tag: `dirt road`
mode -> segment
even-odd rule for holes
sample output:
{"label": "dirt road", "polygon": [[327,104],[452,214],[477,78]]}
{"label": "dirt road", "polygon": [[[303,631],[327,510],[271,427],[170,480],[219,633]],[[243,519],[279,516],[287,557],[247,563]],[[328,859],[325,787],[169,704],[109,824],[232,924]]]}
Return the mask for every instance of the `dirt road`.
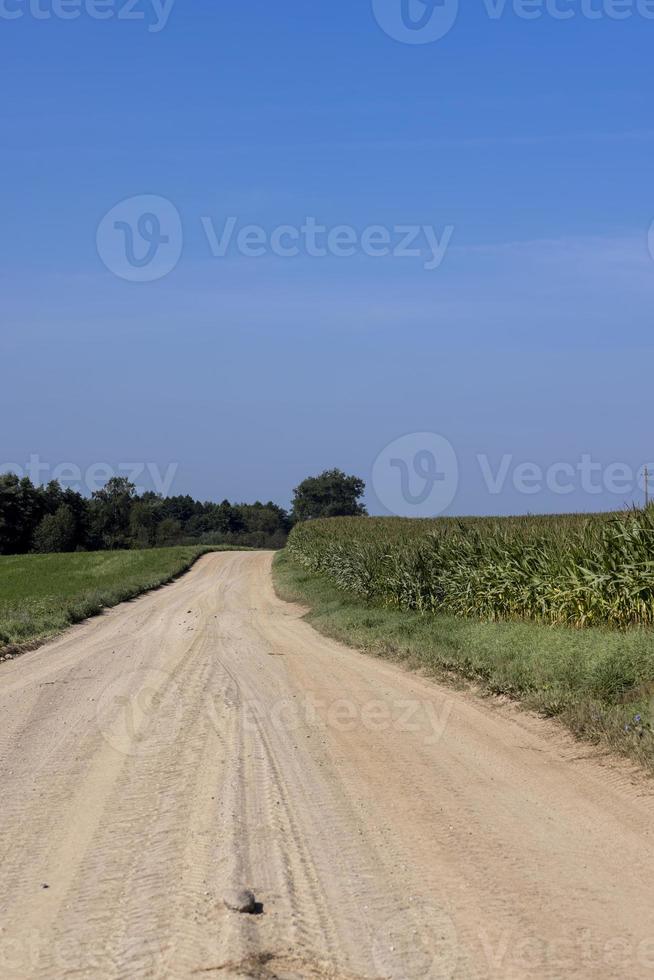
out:
{"label": "dirt road", "polygon": [[[207,555],[179,582],[95,618],[39,650],[0,665],[0,787],[0,977],[11,978],[341,977],[654,977],[654,875],[652,790],[627,769],[599,761],[544,721],[459,694],[322,638],[301,620],[301,611],[274,598],[266,553]],[[264,910],[255,916],[230,912],[221,903],[228,887],[252,886]]]}

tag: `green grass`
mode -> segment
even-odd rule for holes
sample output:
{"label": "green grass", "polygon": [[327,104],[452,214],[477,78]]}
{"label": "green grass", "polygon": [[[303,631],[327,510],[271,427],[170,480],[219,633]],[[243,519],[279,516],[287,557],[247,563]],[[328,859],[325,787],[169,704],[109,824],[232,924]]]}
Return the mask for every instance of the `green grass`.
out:
{"label": "green grass", "polygon": [[172,580],[186,570],[204,553],[217,549],[198,546],[180,546],[160,549],[36,555],[0,556],[0,655],[34,646],[69,626],[119,603]]}
{"label": "green grass", "polygon": [[273,571],[277,592],[285,599],[303,603],[311,608],[306,618],[318,631],[369,653],[396,661],[444,681],[474,682],[477,689],[488,694],[505,695],[546,716],[557,718],[577,735],[630,756],[649,769],[654,771],[654,737],[651,730],[654,719],[654,632],[644,629],[622,632],[596,628],[581,630],[523,622],[484,622],[447,615],[371,606],[337,588],[326,575],[316,574],[296,563],[285,551],[275,557]]}

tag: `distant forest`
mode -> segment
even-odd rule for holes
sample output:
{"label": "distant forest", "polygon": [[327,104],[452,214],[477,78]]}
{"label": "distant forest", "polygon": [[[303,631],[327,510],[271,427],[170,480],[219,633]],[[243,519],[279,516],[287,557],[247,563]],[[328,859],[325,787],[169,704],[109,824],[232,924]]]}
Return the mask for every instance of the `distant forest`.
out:
{"label": "distant forest", "polygon": [[262,548],[282,548],[293,522],[288,512],[274,503],[233,504],[226,500],[221,503],[200,502],[187,495],[164,497],[148,492],[138,495],[133,484],[121,476],[109,480],[105,487],[88,498],[53,481],[45,486],[35,486],[30,479],[9,474],[0,476],[0,554],[9,554],[160,547],[179,544],[229,544]]}

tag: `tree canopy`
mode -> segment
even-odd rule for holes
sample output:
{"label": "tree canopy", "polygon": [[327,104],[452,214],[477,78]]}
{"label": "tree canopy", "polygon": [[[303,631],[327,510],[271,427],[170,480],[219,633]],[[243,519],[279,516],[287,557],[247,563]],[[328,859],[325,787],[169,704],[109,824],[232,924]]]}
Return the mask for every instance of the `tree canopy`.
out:
{"label": "tree canopy", "polygon": [[133,484],[123,477],[111,478],[104,488],[93,493],[90,499],[55,482],[37,487],[28,479],[9,474],[0,476],[0,554],[152,547],[188,543],[227,544],[277,548],[283,546],[292,523],[288,512],[272,502],[247,504],[200,502],[187,495],[163,497],[151,492],[138,494]]}
{"label": "tree canopy", "polygon": [[367,512],[360,500],[365,491],[365,483],[361,478],[347,475],[339,469],[324,470],[320,475],[304,479],[294,491],[292,514],[294,520],[301,521],[316,518],[365,515]]}
{"label": "tree canopy", "polygon": [[113,477],[89,498],[54,481],[42,486],[34,485],[29,478],[10,474],[0,475],[0,554],[144,548],[181,544],[227,544],[274,548],[283,547],[293,522],[322,517],[366,515],[366,510],[361,501],[365,488],[364,480],[335,468],[306,479],[295,488],[291,513],[271,501],[264,503],[199,502],[188,495],[163,497],[150,491],[139,493],[126,477]]}

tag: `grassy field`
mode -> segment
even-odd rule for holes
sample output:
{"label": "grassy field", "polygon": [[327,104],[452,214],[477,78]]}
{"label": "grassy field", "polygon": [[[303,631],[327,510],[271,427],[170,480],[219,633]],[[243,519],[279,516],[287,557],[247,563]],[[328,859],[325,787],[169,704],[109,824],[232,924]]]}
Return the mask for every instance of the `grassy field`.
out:
{"label": "grassy field", "polygon": [[67,627],[120,602],[168,582],[187,569],[203,554],[216,549],[196,546],[157,549],[84,553],[8,556],[0,556],[0,655],[35,645]]}
{"label": "grassy field", "polygon": [[295,561],[311,571],[327,575],[340,589],[372,605],[492,620],[528,620],[579,627],[602,625],[618,628],[654,624],[654,506],[646,510],[588,517],[579,515],[493,519],[462,519],[412,520],[377,518],[347,518],[306,522],[294,527],[287,548]]}
{"label": "grassy field", "polygon": [[[579,736],[630,756],[654,772],[654,632],[650,628],[614,629],[603,626],[579,629],[527,621],[483,621],[476,615],[468,618],[441,610],[426,613],[415,608],[403,608],[397,603],[375,603],[365,591],[349,590],[340,577],[312,568],[312,563],[297,560],[297,549],[289,548],[276,557],[274,567],[275,586],[282,597],[309,605],[308,621],[321,632],[374,655],[395,660],[449,682],[468,681],[485,693],[508,696],[545,715],[558,718]],[[327,522],[314,522],[318,534],[325,536]],[[352,523],[346,522],[353,545],[357,546]],[[374,532],[375,521],[369,521],[366,532]],[[335,521],[335,530],[342,530],[341,521]],[[415,526],[402,533],[416,534]]]}

